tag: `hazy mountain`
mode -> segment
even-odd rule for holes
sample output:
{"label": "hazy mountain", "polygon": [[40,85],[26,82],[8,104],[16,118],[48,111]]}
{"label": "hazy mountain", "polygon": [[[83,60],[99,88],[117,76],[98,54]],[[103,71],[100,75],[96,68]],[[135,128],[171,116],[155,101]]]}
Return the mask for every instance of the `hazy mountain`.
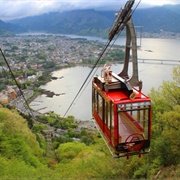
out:
{"label": "hazy mountain", "polygon": [[143,31],[150,32],[159,32],[161,29],[167,31],[176,32],[174,33],[180,32],[180,5],[174,5],[176,6],[170,5],[166,5],[166,6],[150,8],[148,9],[137,9],[139,10],[135,11],[134,16],[135,25],[139,26],[137,25],[143,26]]}
{"label": "hazy mountain", "polygon": [[[50,33],[74,34],[82,35],[97,36],[105,36],[112,24],[114,20],[114,13],[116,12],[110,11],[98,11],[90,9],[88,10],[78,10],[62,12],[62,13],[57,12],[49,13],[37,16],[28,17],[20,19],[9,21],[12,32],[17,32],[17,27],[22,27],[21,31],[42,31]],[[180,32],[180,5],[165,5],[167,6],[155,7],[147,9],[137,9],[133,14],[134,24],[137,26],[143,26],[143,31],[148,32],[158,32],[161,30],[175,32]],[[14,29],[12,28],[12,24],[16,25]]]}
{"label": "hazy mountain", "polygon": [[15,23],[14,24],[23,26],[28,31],[44,31],[50,33],[58,33],[86,35],[99,35],[99,36],[105,33],[109,28],[113,22],[114,18],[114,12],[110,11],[104,11],[106,12],[101,11],[89,10],[73,10],[75,11],[71,11],[59,13],[57,12],[45,14],[38,16],[29,17],[15,20],[11,21],[11,23]]}
{"label": "hazy mountain", "polygon": [[24,28],[19,26],[19,25],[9,23],[3,22],[5,21],[0,20],[0,27],[1,33],[3,30],[3,32],[7,31],[10,32],[17,33],[25,31],[25,29]]}

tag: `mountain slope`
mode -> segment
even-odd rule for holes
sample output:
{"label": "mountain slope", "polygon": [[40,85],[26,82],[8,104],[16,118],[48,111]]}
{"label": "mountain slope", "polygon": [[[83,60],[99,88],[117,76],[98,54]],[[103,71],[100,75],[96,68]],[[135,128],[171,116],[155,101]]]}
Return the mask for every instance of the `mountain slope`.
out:
{"label": "mountain slope", "polygon": [[3,22],[5,21],[0,20],[0,30],[2,30],[16,33],[21,32],[23,32],[25,29],[24,28],[19,26],[19,25],[8,23]]}
{"label": "mountain slope", "polygon": [[72,34],[89,35],[93,35],[95,34],[100,36],[105,33],[112,23],[114,18],[110,18],[108,14],[114,14],[111,12],[101,12],[93,10],[76,10],[72,11],[59,13],[58,12],[45,14],[39,16],[23,18],[24,19],[14,20],[10,22],[12,23],[23,26],[28,31],[44,31],[50,33],[61,33]]}
{"label": "mountain slope", "polygon": [[166,6],[150,8],[148,9],[140,9],[134,12],[134,19],[135,25],[139,26],[143,26],[143,31],[148,32],[159,32],[161,29],[165,31],[178,32],[180,32],[180,5],[173,6],[167,5]]}
{"label": "mountain slope", "polygon": [[[98,11],[90,9],[88,10],[78,10],[62,12],[63,13],[55,12],[41,15],[37,16],[23,18],[10,21],[10,23],[23,27],[23,31],[42,31],[50,33],[74,34],[81,35],[96,36],[100,36],[102,37],[106,35],[114,20],[114,16],[115,12],[113,11]],[[133,14],[134,24],[137,26],[143,26],[143,32],[160,32],[160,30],[168,31],[177,33],[180,32],[180,5],[165,5],[167,6],[155,7],[147,9],[137,9]]]}

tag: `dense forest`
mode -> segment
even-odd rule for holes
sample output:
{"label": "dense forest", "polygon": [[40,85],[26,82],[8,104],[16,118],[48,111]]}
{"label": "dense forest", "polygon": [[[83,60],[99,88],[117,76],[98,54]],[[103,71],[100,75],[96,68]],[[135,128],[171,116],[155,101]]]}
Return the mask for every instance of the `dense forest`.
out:
{"label": "dense forest", "polygon": [[[151,97],[153,105],[153,132],[150,153],[141,157],[133,156],[128,160],[125,158],[112,158],[105,144],[97,131],[83,128],[77,132],[73,130],[78,126],[73,116],[64,118],[51,112],[49,116],[43,116],[39,118],[39,122],[34,122],[33,128],[29,128],[27,119],[23,117],[15,110],[0,106],[0,179],[180,179],[180,140],[179,142],[180,133],[180,66],[174,68],[172,75],[173,81],[164,81],[158,90],[152,89],[149,95]],[[62,136],[54,137],[49,142],[45,132],[53,127],[60,128],[66,130]],[[52,145],[52,149],[48,148]]]}

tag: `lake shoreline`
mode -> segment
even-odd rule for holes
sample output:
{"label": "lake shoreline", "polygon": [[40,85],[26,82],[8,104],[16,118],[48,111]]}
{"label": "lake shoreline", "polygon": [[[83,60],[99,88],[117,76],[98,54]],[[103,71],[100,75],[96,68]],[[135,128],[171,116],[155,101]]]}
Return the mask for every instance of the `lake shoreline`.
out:
{"label": "lake shoreline", "polygon": [[[91,70],[88,64],[75,64],[72,68],[64,67],[59,70],[53,70],[53,76],[58,77],[65,76],[62,79],[52,80],[44,85],[39,87],[52,91],[57,94],[62,93],[67,93],[63,96],[56,96],[52,98],[48,98],[44,96],[37,97],[37,101],[42,101],[42,103],[38,106],[43,107],[47,107],[46,111],[53,111],[58,114],[63,115],[71,103],[88,74]],[[144,39],[141,47],[138,51],[138,59],[148,59],[170,60],[168,61],[179,59],[180,57],[180,52],[178,48],[180,44],[180,41],[176,40],[166,40]],[[144,94],[149,94],[152,88],[157,89],[161,86],[163,81],[172,81],[172,70],[175,65],[169,65],[157,63],[150,63],[148,60],[147,63],[138,63],[139,80],[143,80],[143,88],[142,90]],[[77,119],[84,120],[91,119],[91,83],[89,83],[84,91],[78,99],[72,106],[70,112],[66,115],[73,115]],[[123,64],[119,62],[118,64],[111,66],[112,71],[117,74],[123,69]],[[132,76],[132,63],[129,67],[130,72],[129,75]],[[98,68],[96,74],[101,74],[101,68]],[[33,109],[37,110],[37,106],[33,106]],[[33,102],[30,105],[38,104]],[[45,111],[41,111],[42,113]]]}

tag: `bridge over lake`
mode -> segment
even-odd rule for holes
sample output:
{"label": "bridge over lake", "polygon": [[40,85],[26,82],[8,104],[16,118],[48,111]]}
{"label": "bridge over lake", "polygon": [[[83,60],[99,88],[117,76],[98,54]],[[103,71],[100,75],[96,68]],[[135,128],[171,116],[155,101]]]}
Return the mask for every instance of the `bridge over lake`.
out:
{"label": "bridge over lake", "polygon": [[151,63],[149,64],[154,63],[162,64],[173,65],[180,65],[180,60],[173,60],[159,59],[143,59],[139,58],[138,61],[140,63]]}

